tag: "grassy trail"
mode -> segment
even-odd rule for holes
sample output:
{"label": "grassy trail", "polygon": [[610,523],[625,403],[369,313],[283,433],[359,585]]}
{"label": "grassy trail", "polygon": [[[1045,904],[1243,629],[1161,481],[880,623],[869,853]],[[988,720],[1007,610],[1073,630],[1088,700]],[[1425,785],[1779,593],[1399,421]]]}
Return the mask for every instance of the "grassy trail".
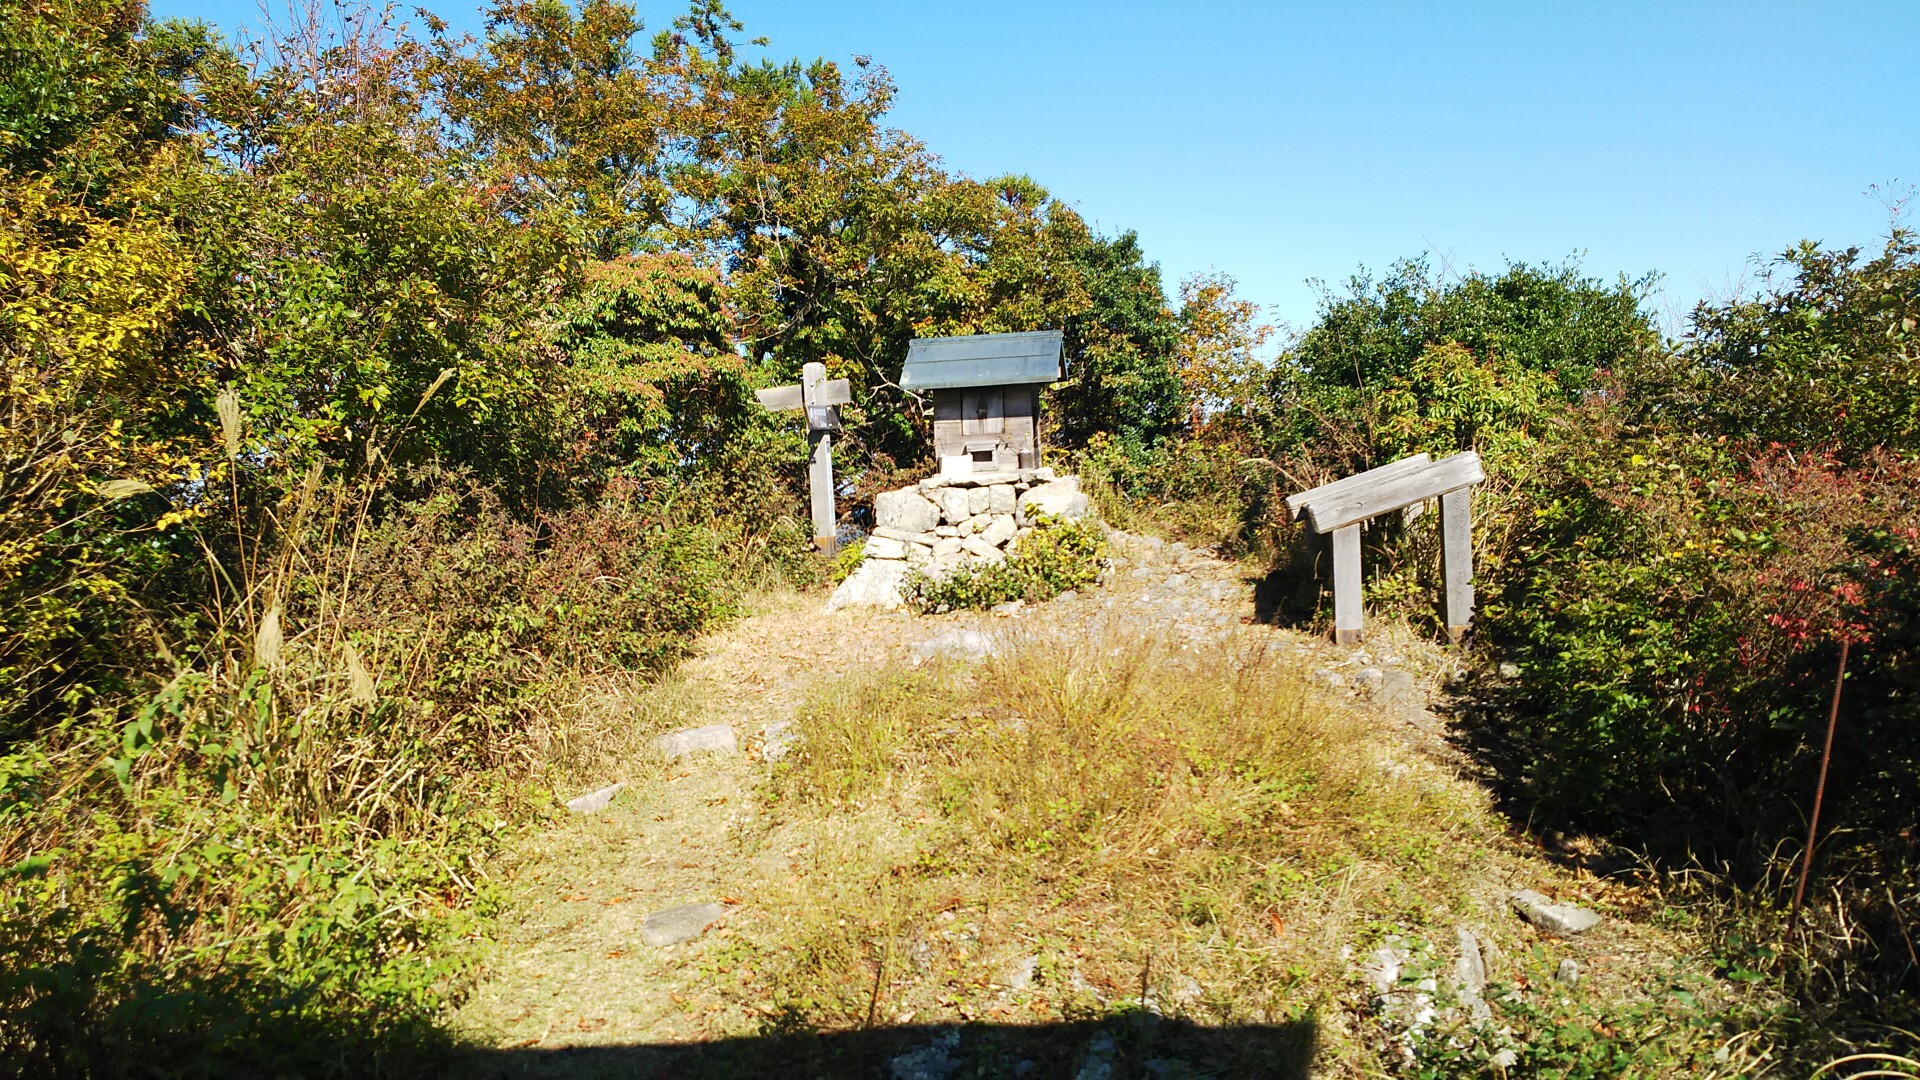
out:
{"label": "grassy trail", "polygon": [[[1406,953],[1401,979],[1416,997],[1425,973],[1453,969],[1458,932],[1469,929],[1484,949],[1489,984],[1547,987],[1563,959],[1581,966],[1582,991],[1546,992],[1563,1008],[1652,1001],[1648,973],[1682,971],[1686,940],[1647,921],[1657,908],[1637,888],[1549,858],[1492,812],[1485,792],[1464,778],[1423,693],[1453,660],[1437,646],[1374,640],[1372,657],[1250,622],[1253,593],[1236,566],[1145,542],[1126,543],[1111,587],[1009,616],[820,615],[818,596],[777,596],[625,707],[635,718],[619,778],[629,785],[604,812],[556,818],[507,865],[497,947],[455,1025],[481,1047],[476,1072],[524,1076],[697,1075],[943,1076],[942,1055],[989,1075],[1169,1075],[1368,1075],[1408,1056],[1412,1044],[1366,984],[1365,963],[1383,947]],[[1573,942],[1544,938],[1512,916],[1505,897],[1528,887],[1601,909],[1608,923]],[[736,905],[719,925],[687,944],[650,948],[639,934],[648,912],[703,901]],[[650,740],[669,728],[731,724],[741,750],[665,761]],[[990,661],[915,661],[913,646],[959,628],[992,634],[1001,655]],[[802,741],[783,765],[763,760],[762,730],[790,720]],[[1380,663],[1399,697],[1368,702],[1341,686]],[[1442,990],[1437,1024],[1458,1013]]]}

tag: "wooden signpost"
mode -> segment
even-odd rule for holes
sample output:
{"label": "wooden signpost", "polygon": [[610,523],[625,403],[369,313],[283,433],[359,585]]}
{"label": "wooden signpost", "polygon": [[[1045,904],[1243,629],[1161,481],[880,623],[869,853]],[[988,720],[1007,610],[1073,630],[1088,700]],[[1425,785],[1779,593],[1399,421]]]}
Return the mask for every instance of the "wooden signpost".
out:
{"label": "wooden signpost", "polygon": [[850,384],[846,379],[826,380],[824,365],[816,362],[804,365],[802,381],[798,384],[755,391],[760,403],[771,411],[802,409],[807,420],[811,457],[809,476],[811,512],[816,548],[831,555],[835,549],[837,525],[831,455],[831,433],[840,429],[837,407],[851,402]]}
{"label": "wooden signpost", "polygon": [[1481,461],[1476,452],[1468,451],[1435,461],[1423,453],[1288,497],[1286,502],[1296,519],[1306,519],[1319,534],[1332,533],[1335,605],[1335,641],[1340,644],[1358,643],[1362,628],[1362,594],[1360,560],[1360,527],[1365,521],[1378,515],[1415,506],[1435,497],[1440,498],[1445,588],[1445,619],[1450,637],[1458,641],[1469,625],[1473,605],[1470,488],[1485,479]]}

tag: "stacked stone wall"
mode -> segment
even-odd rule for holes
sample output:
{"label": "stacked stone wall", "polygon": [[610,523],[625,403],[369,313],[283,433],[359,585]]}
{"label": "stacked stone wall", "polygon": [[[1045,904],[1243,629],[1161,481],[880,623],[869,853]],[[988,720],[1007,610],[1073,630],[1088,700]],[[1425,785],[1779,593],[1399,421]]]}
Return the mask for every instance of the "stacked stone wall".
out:
{"label": "stacked stone wall", "polygon": [[829,610],[858,605],[892,607],[900,605],[898,586],[913,569],[939,579],[968,564],[993,564],[1007,559],[1040,514],[1074,521],[1091,513],[1091,503],[1074,476],[1058,477],[1050,467],[1027,470],[932,476],[908,487],[880,493],[875,500],[875,526],[865,543],[863,561],[829,600]]}

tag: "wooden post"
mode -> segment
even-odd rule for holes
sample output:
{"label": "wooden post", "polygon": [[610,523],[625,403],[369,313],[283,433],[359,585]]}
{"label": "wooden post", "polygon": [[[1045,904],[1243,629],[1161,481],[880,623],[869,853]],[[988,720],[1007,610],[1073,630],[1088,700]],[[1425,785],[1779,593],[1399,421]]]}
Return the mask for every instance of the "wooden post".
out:
{"label": "wooden post", "polygon": [[812,451],[809,469],[810,501],[815,545],[823,554],[834,554],[837,540],[837,516],[835,506],[831,450],[832,442],[830,430],[816,430],[810,432]]}
{"label": "wooden post", "polygon": [[1474,604],[1473,561],[1469,488],[1461,488],[1441,495],[1441,524],[1443,536],[1443,572],[1445,583],[1445,620],[1449,636],[1456,644],[1464,636],[1470,621]]}
{"label": "wooden post", "polygon": [[1360,549],[1360,524],[1354,523],[1332,531],[1332,550],[1334,577],[1335,642],[1342,645],[1357,644],[1362,638],[1362,595]]}

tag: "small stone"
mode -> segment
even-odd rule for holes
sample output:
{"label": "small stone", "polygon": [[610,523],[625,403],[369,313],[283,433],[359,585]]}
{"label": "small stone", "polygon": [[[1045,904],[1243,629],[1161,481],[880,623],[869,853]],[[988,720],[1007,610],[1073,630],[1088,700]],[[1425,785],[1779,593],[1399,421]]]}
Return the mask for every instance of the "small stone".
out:
{"label": "small stone", "polygon": [[962,1069],[963,1063],[959,1055],[960,1037],[958,1030],[951,1030],[926,1045],[895,1057],[888,1063],[888,1071],[892,1080],[949,1080]]}
{"label": "small stone", "polygon": [[959,525],[962,536],[976,535],[984,531],[992,523],[989,515],[983,513],[970,517]]}
{"label": "small stone", "polygon": [[660,735],[654,741],[665,756],[675,758],[698,752],[730,753],[738,749],[734,730],[727,723],[693,728],[680,729]]}
{"label": "small stone", "polygon": [[1384,680],[1384,673],[1381,669],[1369,666],[1361,669],[1354,674],[1354,685],[1361,691],[1370,695],[1381,686]]}
{"label": "small stone", "polygon": [[777,721],[764,726],[762,734],[762,756],[764,761],[773,762],[785,758],[798,739],[798,734],[792,730],[792,721]]}
{"label": "small stone", "polygon": [[1006,545],[1016,535],[1017,527],[1011,513],[993,515],[985,528],[981,531],[980,536],[989,543],[997,547]]}
{"label": "small stone", "polygon": [[897,560],[905,558],[907,545],[900,540],[882,536],[874,535],[867,539],[864,549],[864,556],[870,559]]}
{"label": "small stone", "polygon": [[1079,1067],[1074,1074],[1074,1080],[1113,1080],[1118,1050],[1117,1043],[1111,1034],[1103,1032],[1091,1038]]}
{"label": "small stone", "polygon": [[932,547],[909,543],[906,547],[906,561],[909,566],[924,565],[932,560]]}
{"label": "small stone", "polygon": [[964,550],[964,542],[958,535],[954,536],[943,537],[937,541],[932,550],[932,556],[936,561],[953,557],[958,555]]}
{"label": "small stone", "polygon": [[640,934],[643,943],[653,947],[665,947],[691,940],[698,937],[727,914],[728,906],[718,903],[682,905],[654,912],[646,916],[642,923]]}
{"label": "small stone", "polygon": [[1016,615],[1024,608],[1024,600],[1015,600],[992,606],[989,611],[995,615],[1006,617]]}
{"label": "small stone", "polygon": [[954,629],[918,642],[910,647],[916,664],[938,657],[949,657],[966,660],[979,660],[996,655],[999,646],[992,635],[981,631],[968,629]]}
{"label": "small stone", "polygon": [[568,801],[565,804],[568,810],[577,813],[589,813],[604,809],[625,786],[622,781],[610,785]]}
{"label": "small stone", "polygon": [[990,494],[986,488],[976,487],[969,490],[969,508],[972,514],[979,515],[987,512],[990,504]]}
{"label": "small stone", "polygon": [[1014,991],[1023,991],[1033,986],[1038,970],[1038,957],[1029,955],[1015,960],[1004,969],[1001,980],[1008,989]]}
{"label": "small stone", "polygon": [[1455,929],[1460,956],[1455,965],[1454,979],[1457,987],[1462,994],[1479,995],[1486,985],[1486,969],[1477,937],[1469,930],[1463,927]]}
{"label": "small stone", "polygon": [[931,531],[937,540],[939,538],[958,537],[961,535],[959,528],[953,525],[943,524]]}
{"label": "small stone", "polygon": [[1011,484],[997,484],[987,489],[989,500],[988,511],[995,514],[1013,514],[1017,506],[1017,493]]}
{"label": "small stone", "polygon": [[1059,594],[1055,599],[1055,602],[1070,602],[1078,599],[1080,594],[1076,590],[1068,589]]}
{"label": "small stone", "polygon": [[1578,935],[1600,923],[1603,919],[1596,913],[1572,904],[1556,904],[1535,890],[1518,890],[1511,895],[1510,900],[1516,912],[1527,921],[1546,932],[1562,937]]}
{"label": "small stone", "polygon": [[968,554],[985,561],[999,561],[1005,558],[1004,554],[997,546],[990,543],[980,536],[967,536],[962,542],[963,548]]}
{"label": "small stone", "polygon": [[1581,971],[1577,962],[1571,958],[1566,958],[1561,960],[1557,967],[1554,977],[1555,981],[1570,988],[1577,986],[1581,976]]}

